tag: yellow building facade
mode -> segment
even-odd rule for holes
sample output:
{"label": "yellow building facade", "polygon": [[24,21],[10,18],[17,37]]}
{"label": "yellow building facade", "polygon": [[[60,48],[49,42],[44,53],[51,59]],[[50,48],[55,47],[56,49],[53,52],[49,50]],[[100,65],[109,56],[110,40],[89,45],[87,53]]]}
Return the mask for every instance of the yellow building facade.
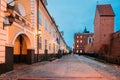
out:
{"label": "yellow building facade", "polygon": [[[62,36],[60,31],[58,29],[56,24],[54,20],[50,15],[46,8],[46,7],[42,1],[43,0],[15,0],[17,1],[9,0],[0,0],[0,69],[3,71],[0,71],[0,73],[1,73],[12,70],[13,68],[13,64],[16,63],[24,63],[31,64],[42,60],[46,54],[49,58],[50,57],[57,54],[59,51],[59,50],[63,53],[68,52],[68,48]],[[7,66],[9,67],[4,67]]]}
{"label": "yellow building facade", "polygon": [[[67,46],[65,42],[62,37],[61,33],[60,33],[56,24],[53,18],[51,17],[44,4],[42,1],[40,1],[39,6],[39,15],[42,15],[40,16],[39,17],[39,30],[41,30],[41,35],[40,35],[42,43],[41,50],[40,48],[40,53],[44,53],[44,49],[47,49],[48,51],[48,53],[52,54],[53,53],[57,53],[58,51],[58,49],[63,49],[61,50],[65,49],[63,50],[67,51],[66,48]],[[45,46],[46,44],[47,46],[48,47]],[[46,43],[47,41],[47,45]]]}

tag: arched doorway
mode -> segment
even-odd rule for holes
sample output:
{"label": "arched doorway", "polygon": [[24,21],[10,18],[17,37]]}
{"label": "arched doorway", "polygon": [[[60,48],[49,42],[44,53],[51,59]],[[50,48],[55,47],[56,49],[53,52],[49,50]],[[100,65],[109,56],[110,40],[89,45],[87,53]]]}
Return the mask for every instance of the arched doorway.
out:
{"label": "arched doorway", "polygon": [[27,51],[27,45],[25,40],[23,36],[25,35],[19,35],[16,39],[14,43],[14,54],[13,52],[14,56],[14,63],[26,63]]}

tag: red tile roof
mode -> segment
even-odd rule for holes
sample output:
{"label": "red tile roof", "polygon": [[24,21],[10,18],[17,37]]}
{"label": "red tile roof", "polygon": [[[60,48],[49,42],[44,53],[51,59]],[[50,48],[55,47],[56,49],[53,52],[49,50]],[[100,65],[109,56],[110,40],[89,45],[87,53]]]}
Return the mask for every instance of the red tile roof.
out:
{"label": "red tile roof", "polygon": [[106,4],[104,5],[97,5],[98,13],[99,11],[100,16],[115,16],[115,15],[112,8],[110,4]]}

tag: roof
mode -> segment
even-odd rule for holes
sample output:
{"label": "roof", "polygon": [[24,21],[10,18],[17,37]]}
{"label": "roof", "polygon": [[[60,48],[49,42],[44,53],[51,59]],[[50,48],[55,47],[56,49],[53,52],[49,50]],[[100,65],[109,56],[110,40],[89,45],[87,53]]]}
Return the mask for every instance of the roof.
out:
{"label": "roof", "polygon": [[102,5],[97,5],[98,13],[99,11],[100,16],[115,16],[114,12],[110,4],[106,4]]}

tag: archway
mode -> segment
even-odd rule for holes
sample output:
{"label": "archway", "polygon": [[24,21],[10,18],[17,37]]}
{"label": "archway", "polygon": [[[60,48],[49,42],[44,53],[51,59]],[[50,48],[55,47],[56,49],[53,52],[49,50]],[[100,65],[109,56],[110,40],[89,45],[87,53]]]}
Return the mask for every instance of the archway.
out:
{"label": "archway", "polygon": [[14,54],[13,52],[14,58],[14,63],[27,63],[27,50],[29,49],[27,49],[30,45],[30,41],[28,37],[24,34],[21,34],[17,36],[14,42]]}

